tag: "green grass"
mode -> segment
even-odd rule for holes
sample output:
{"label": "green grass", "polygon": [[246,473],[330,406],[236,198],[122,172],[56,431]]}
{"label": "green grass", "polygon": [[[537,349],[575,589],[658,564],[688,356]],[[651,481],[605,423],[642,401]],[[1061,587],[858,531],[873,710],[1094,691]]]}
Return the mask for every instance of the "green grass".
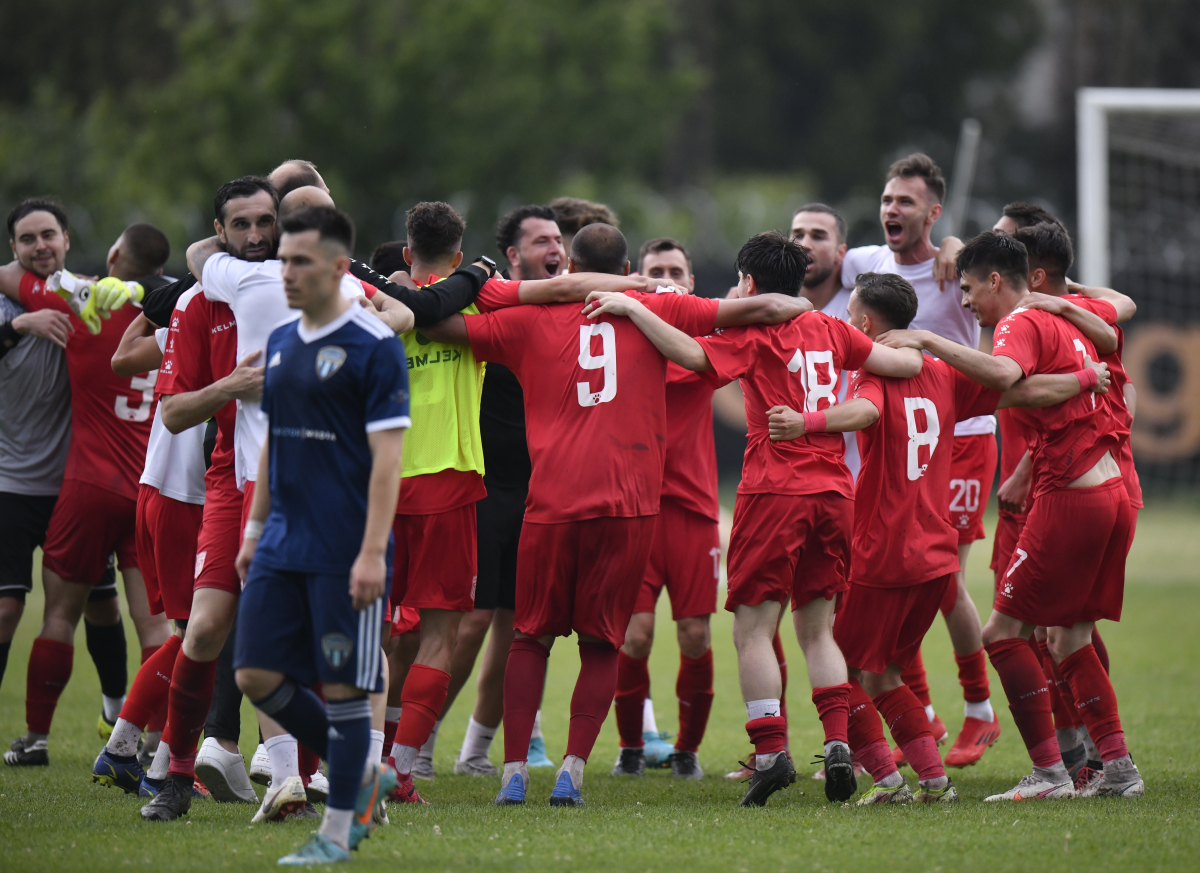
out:
{"label": "green grass", "polygon": [[[1123,623],[1103,626],[1129,741],[1149,786],[1143,801],[1082,800],[1052,804],[983,805],[983,796],[1010,787],[1030,766],[1005,706],[1000,709],[1004,736],[976,767],[954,774],[963,799],[955,808],[860,809],[828,805],[806,762],[822,741],[795,638],[789,638],[791,741],[802,779],[763,810],[736,807],[743,788],[720,777],[748,750],[727,613],[717,615],[715,629],[717,698],[701,758],[709,775],[700,783],[678,784],[661,771],[632,782],[607,776],[616,752],[615,726],[609,717],[585,781],[586,810],[552,810],[544,803],[552,784],[548,771],[535,772],[527,808],[491,808],[498,781],[449,776],[469,714],[473,683],[446,720],[436,753],[437,781],[421,786],[431,806],[392,809],[392,826],[379,830],[355,857],[356,868],[428,871],[582,869],[645,871],[805,871],[888,869],[914,871],[1039,869],[1048,862],[1086,869],[1196,869],[1200,846],[1196,728],[1200,718],[1200,640],[1194,632],[1194,616],[1200,613],[1200,513],[1173,504],[1143,512],[1129,572]],[[149,869],[161,864],[164,870],[265,869],[307,837],[310,823],[249,827],[249,808],[198,801],[184,823],[152,826],[138,819],[139,800],[89,783],[89,767],[100,746],[94,727],[99,705],[98,685],[80,636],[75,675],[58,708],[48,770],[19,771],[0,767],[0,870]],[[25,662],[40,614],[40,595],[34,595],[19,633],[0,694],[0,737],[6,741],[22,732]],[[551,755],[562,755],[567,732],[567,706],[577,666],[574,643],[563,639],[552,656],[543,718]],[[946,633],[939,619],[924,649],[935,705],[955,732],[961,701]],[[668,612],[663,612],[651,670],[661,728],[675,731],[673,687],[677,658]],[[974,548],[968,573],[976,603],[987,612],[990,543]],[[244,711],[242,746],[248,757],[256,740],[249,708]]]}

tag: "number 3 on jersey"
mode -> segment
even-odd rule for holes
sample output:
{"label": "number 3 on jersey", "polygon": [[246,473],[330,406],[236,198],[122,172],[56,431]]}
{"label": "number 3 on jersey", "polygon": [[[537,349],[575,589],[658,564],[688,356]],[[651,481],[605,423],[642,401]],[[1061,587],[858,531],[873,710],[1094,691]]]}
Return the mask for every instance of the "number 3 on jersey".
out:
{"label": "number 3 on jersey", "polygon": [[131,407],[129,398],[123,395],[117,397],[114,410],[117,417],[123,421],[136,422],[143,422],[149,419],[154,397],[154,388],[158,375],[158,370],[152,370],[144,376],[134,376],[131,381],[131,389],[142,393],[142,403]]}
{"label": "number 3 on jersey", "polygon": [[[579,366],[585,370],[603,369],[603,381],[598,391],[593,391],[589,381],[577,382],[577,394],[578,402],[581,407],[590,407],[611,401],[617,393],[617,378],[615,336],[613,326],[609,323],[602,322],[594,324],[580,326],[580,348],[578,360]],[[600,355],[592,355],[592,337],[600,337]]]}

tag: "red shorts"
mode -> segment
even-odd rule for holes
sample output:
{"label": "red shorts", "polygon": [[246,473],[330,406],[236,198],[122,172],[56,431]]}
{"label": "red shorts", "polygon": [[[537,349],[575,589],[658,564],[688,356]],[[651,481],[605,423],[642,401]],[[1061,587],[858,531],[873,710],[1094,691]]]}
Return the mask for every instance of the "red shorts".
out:
{"label": "red shorts", "polygon": [[237,490],[231,478],[228,485],[207,489],[202,522],[197,541],[193,579],[193,589],[211,588],[240,596],[242,585],[235,566],[245,520],[253,494],[254,483],[247,481],[245,494]]}
{"label": "red shorts", "polygon": [[170,620],[186,619],[190,616],[197,538],[204,510],[203,505],[183,502],[164,496],[153,486],[141,484],[137,504],[136,541],[139,561],[152,614],[165,613]]}
{"label": "red shorts", "polygon": [[420,630],[420,614],[418,610],[397,604],[392,607],[391,636],[396,636]]}
{"label": "red shorts", "polygon": [[518,548],[515,629],[531,637],[568,636],[573,631],[609,641],[615,647],[622,646],[643,579],[653,542],[657,516],[605,517],[551,524],[524,522]]}
{"label": "red shorts", "polygon": [[719,523],[664,498],[661,504],[647,570],[633,612],[654,612],[663,586],[667,588],[671,603],[673,620],[716,613],[720,550]]}
{"label": "red shorts", "polygon": [[477,572],[477,537],[476,506],[473,502],[452,510],[429,515],[396,515],[394,522],[395,551],[391,602],[393,606],[399,604],[415,609],[433,608],[465,613],[473,611]]}
{"label": "red shorts", "polygon": [[1121,615],[1126,557],[1130,544],[1133,511],[1120,476],[1092,488],[1064,488],[1041,495],[1034,501],[1005,575],[999,579],[994,608],[1002,614],[1034,625],[1067,627],[1101,619],[1118,621]]}
{"label": "red shorts", "polygon": [[952,573],[927,582],[905,587],[870,587],[854,583],[843,598],[834,623],[833,636],[845,658],[847,666],[875,673],[883,673],[889,664],[906,665],[912,661],[935,618],[947,590],[957,587]]}
{"label": "red shorts", "polygon": [[108,566],[109,557],[115,550],[121,570],[139,569],[136,535],[137,501],[80,480],[69,479],[64,481],[50,519],[43,549],[43,566],[69,582],[94,586],[101,581]]}
{"label": "red shorts", "polygon": [[1024,527],[1027,515],[1015,516],[1005,513],[1001,513],[997,521],[993,545],[993,552],[990,567],[996,573],[1003,572],[1008,566],[1020,534]]}
{"label": "red shorts", "polygon": [[737,494],[727,564],[729,580],[726,610],[732,611],[739,605],[758,605],[771,599],[785,604],[791,598],[793,610],[819,598],[830,600],[848,589],[854,502],[834,491],[808,495]]}
{"label": "red shorts", "polygon": [[948,519],[958,532],[960,546],[985,538],[983,517],[996,471],[998,456],[997,442],[993,434],[954,437],[951,467],[950,496]]}

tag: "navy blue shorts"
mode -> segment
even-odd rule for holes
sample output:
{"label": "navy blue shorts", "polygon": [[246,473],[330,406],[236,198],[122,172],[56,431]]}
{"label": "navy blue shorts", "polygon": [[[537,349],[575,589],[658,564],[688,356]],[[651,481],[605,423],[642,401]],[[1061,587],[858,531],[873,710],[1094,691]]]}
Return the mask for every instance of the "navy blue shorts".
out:
{"label": "navy blue shorts", "polygon": [[234,662],[235,669],[245,667],[271,670],[287,675],[301,685],[312,686],[315,682],[348,684],[370,693],[384,691],[381,661],[381,627],[388,614],[388,591],[363,611],[355,611],[349,593],[349,575],[326,575],[276,570],[255,562],[251,567],[239,604]]}

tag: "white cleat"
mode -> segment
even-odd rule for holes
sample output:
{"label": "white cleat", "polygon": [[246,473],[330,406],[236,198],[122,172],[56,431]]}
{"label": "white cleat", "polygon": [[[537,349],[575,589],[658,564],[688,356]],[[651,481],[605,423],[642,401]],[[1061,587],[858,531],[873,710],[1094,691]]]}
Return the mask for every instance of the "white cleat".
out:
{"label": "white cleat", "polygon": [[1025,777],[1013,788],[1006,792],[985,798],[985,802],[1008,801],[1028,801],[1070,799],[1076,796],[1074,788],[1069,776],[1061,781],[1048,779],[1035,773]]}
{"label": "white cleat", "polygon": [[329,783],[325,774],[319,770],[312,775],[309,784],[306,788],[306,795],[309,802],[314,803],[326,803],[329,792]]}
{"label": "white cleat", "polygon": [[262,800],[261,806],[252,819],[253,824],[268,821],[281,821],[289,816],[303,816],[307,800],[303,782],[299,776],[292,776],[283,781],[278,787],[269,787]]}
{"label": "white cleat", "polygon": [[457,775],[464,775],[476,777],[495,777],[500,775],[501,771],[485,757],[476,757],[464,760],[457,760],[453,772]]}
{"label": "white cleat", "polygon": [[418,755],[413,764],[411,772],[411,776],[415,779],[431,781],[435,779],[434,767],[432,759]]}
{"label": "white cleat", "polygon": [[1078,793],[1079,797],[1116,797],[1133,798],[1145,796],[1145,786],[1138,770],[1129,756],[1104,763],[1103,776],[1090,782]]}
{"label": "white cleat", "polygon": [[216,738],[206,738],[197,755],[195,763],[195,774],[209,790],[214,800],[225,803],[259,803],[259,799],[247,774],[244,760],[240,752],[229,752],[222,748]]}
{"label": "white cleat", "polygon": [[260,743],[257,748],[252,758],[249,770],[249,778],[255,783],[266,786],[271,783],[271,765],[269,756],[264,745]]}

